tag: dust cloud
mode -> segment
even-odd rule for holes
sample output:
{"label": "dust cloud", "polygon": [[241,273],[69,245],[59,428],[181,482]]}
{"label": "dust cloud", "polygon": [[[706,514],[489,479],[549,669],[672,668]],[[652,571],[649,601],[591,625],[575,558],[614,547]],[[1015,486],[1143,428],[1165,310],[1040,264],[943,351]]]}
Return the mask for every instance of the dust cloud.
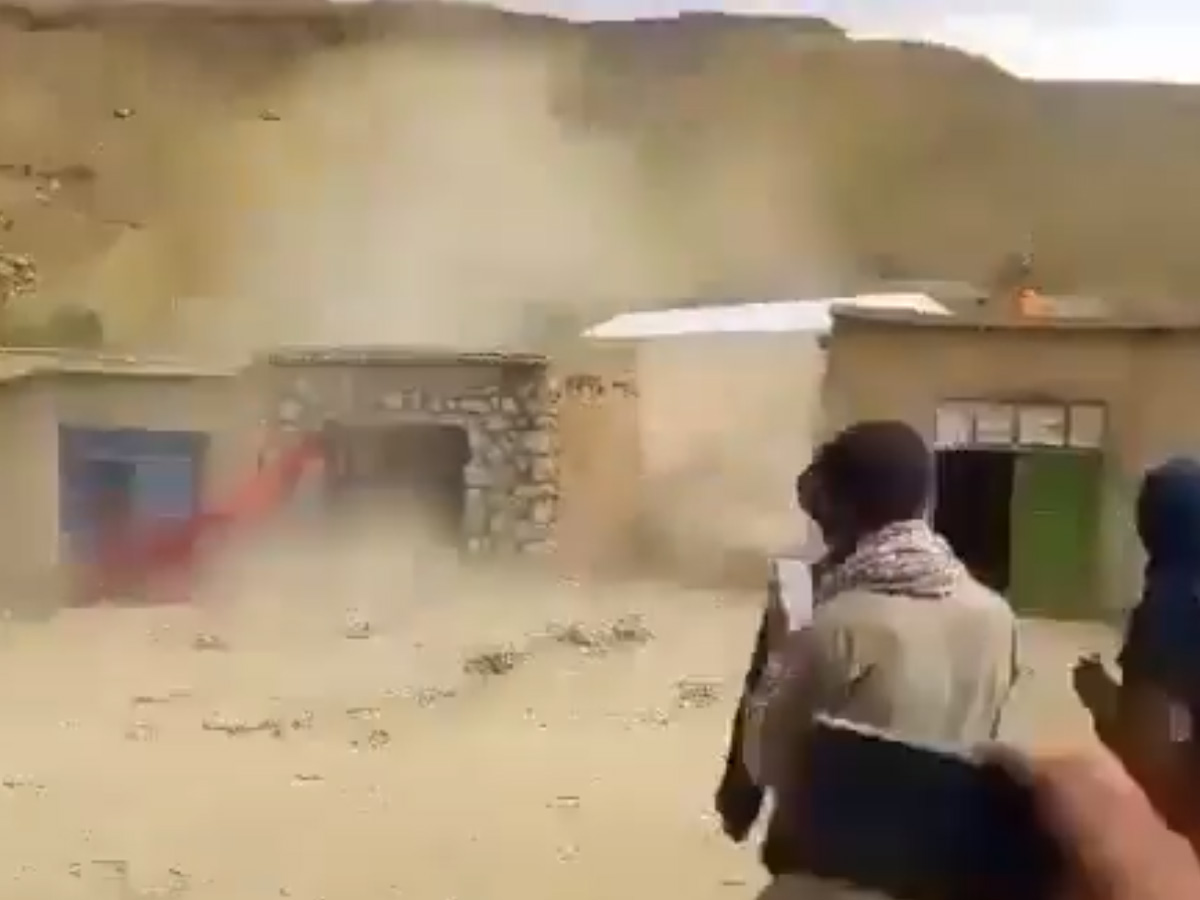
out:
{"label": "dust cloud", "polygon": [[622,53],[619,40],[578,27],[441,6],[405,5],[403,9],[359,9],[336,17],[242,21],[134,10],[32,31],[0,21],[0,202],[12,224],[5,243],[38,259],[45,278],[39,304],[80,303],[100,309],[114,341],[197,350],[298,342],[383,342],[487,346],[537,343],[548,332],[570,332],[619,310],[695,297],[779,295],[830,266],[831,255],[795,135],[792,112],[773,108],[749,88],[765,76],[751,64],[713,57],[723,76],[693,76]]}
{"label": "dust cloud", "polygon": [[[514,567],[466,566],[416,524],[365,514],[347,522],[296,521],[213,548],[190,604],[174,608],[65,609],[49,623],[0,622],[0,700],[8,711],[0,779],[7,894],[16,899],[86,898],[519,898],[681,894],[701,900],[752,896],[760,879],[751,853],[725,842],[709,806],[761,596],[646,581],[599,587]],[[138,18],[32,33],[0,24],[0,160],[13,249],[34,254],[46,274],[47,300],[98,305],[119,340],[218,351],[289,342],[496,344],[527,341],[555,323],[690,295],[778,293],[804,262],[795,238],[809,234],[813,266],[827,256],[804,203],[794,143],[779,142],[735,78],[712,127],[702,115],[662,125],[653,103],[633,125],[568,124],[557,106],[591,76],[576,39],[385,31],[333,41],[297,23],[220,24]],[[691,362],[680,355],[647,362],[652,504],[691,547],[764,545],[791,527],[790,478],[807,453],[819,354],[780,347],[732,383]],[[1049,659],[1046,691],[1029,689],[1015,730],[1071,726],[1065,661],[1101,636],[1052,633],[1032,646]],[[32,196],[54,181],[49,202]]]}
{"label": "dust cloud", "polygon": [[545,60],[469,46],[396,48],[385,43],[316,53],[279,89],[277,104],[287,115],[274,130],[252,125],[215,135],[210,166],[241,171],[240,214],[216,234],[214,293],[253,299],[250,332],[286,342],[368,343],[389,342],[462,346],[517,345],[538,338],[539,316],[560,314],[586,323],[588,310],[616,309],[629,302],[639,280],[671,280],[671,254],[644,224],[644,213],[630,188],[632,161],[621,144],[568,136],[547,108],[553,79]]}
{"label": "dust cloud", "polygon": [[690,336],[648,343],[639,352],[639,411],[644,462],[646,526],[655,549],[690,583],[752,585],[763,583],[766,556],[795,550],[816,538],[813,527],[795,505],[794,483],[821,435],[820,390],[824,369],[824,354],[813,337],[804,334]]}

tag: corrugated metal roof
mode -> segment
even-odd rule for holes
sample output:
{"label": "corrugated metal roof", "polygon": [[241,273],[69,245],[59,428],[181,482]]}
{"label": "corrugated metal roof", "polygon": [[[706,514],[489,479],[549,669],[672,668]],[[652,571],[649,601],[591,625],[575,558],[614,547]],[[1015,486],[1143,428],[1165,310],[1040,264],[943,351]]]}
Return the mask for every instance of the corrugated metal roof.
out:
{"label": "corrugated metal roof", "polygon": [[835,308],[890,310],[924,315],[947,316],[952,314],[947,307],[923,293],[879,293],[830,298],[751,303],[645,311],[621,314],[584,332],[584,337],[601,340],[633,340],[694,334],[735,333],[807,333],[821,336],[832,330],[832,313]]}

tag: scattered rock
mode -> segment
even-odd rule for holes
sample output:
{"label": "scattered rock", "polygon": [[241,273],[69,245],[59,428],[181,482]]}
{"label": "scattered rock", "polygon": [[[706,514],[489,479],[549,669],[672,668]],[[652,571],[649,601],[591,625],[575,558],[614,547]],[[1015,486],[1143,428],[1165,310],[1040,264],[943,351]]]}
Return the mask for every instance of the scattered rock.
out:
{"label": "scattered rock", "polygon": [[[391,736],[385,729],[373,729],[365,740],[365,745],[366,749],[377,750],[387,746],[391,741]],[[363,748],[364,742],[355,740],[350,743],[355,750]]]}
{"label": "scattered rock", "polygon": [[293,784],[306,784],[323,782],[324,778],[322,775],[309,773],[298,773],[293,776]]}
{"label": "scattered rock", "polygon": [[361,640],[370,638],[374,632],[371,624],[368,620],[355,618],[351,618],[347,622],[345,629],[343,633],[345,638],[351,640]]}
{"label": "scattered rock", "polygon": [[131,699],[131,703],[136,706],[162,705],[170,703],[180,699],[184,699],[191,696],[191,692],[183,689],[172,690],[164,694],[148,694],[136,695]]}
{"label": "scattered rock", "polygon": [[642,711],[635,716],[636,721],[640,723],[654,725],[660,727],[665,727],[671,724],[672,718],[666,711],[655,709]]}
{"label": "scattered rock", "polygon": [[93,859],[90,863],[92,867],[101,870],[102,875],[122,881],[127,881],[129,873],[129,864],[127,860],[119,859]]}
{"label": "scattered rock", "polygon": [[566,844],[559,846],[556,850],[556,854],[559,861],[565,863],[573,862],[579,856],[579,847],[573,844]]}
{"label": "scattered rock", "polygon": [[620,618],[610,625],[610,629],[614,642],[620,644],[634,644],[639,645],[648,643],[654,639],[654,634],[644,622],[643,618],[637,614],[630,614]]}
{"label": "scattered rock", "polygon": [[704,708],[714,705],[720,701],[720,685],[713,682],[694,679],[683,679],[675,683],[676,705],[681,708]]}
{"label": "scattered rock", "polygon": [[270,122],[279,122],[282,118],[278,112],[272,109],[268,108],[260,111],[258,116],[261,121]]}
{"label": "scattered rock", "polygon": [[0,251],[0,306],[19,297],[35,293],[40,283],[39,272],[36,264],[31,257],[15,253]]}
{"label": "scattered rock", "polygon": [[457,694],[456,690],[449,688],[422,688],[418,689],[411,694],[417,705],[423,708],[427,708],[432,706],[441,701],[454,698]]}
{"label": "scattered rock", "polygon": [[219,651],[224,652],[230,649],[228,644],[218,635],[206,633],[202,633],[195,636],[192,643],[192,649],[199,651]]}
{"label": "scattered rock", "polygon": [[568,809],[572,810],[577,809],[581,806],[581,800],[579,796],[575,795],[559,795],[547,804],[549,808],[560,809]]}
{"label": "scattered rock", "polygon": [[362,720],[378,720],[381,716],[381,711],[375,707],[353,707],[346,710],[346,715],[353,719]]}
{"label": "scattered rock", "polygon": [[593,625],[575,622],[566,625],[552,624],[546,631],[556,642],[576,647],[587,653],[601,653],[623,645],[642,645],[653,639],[653,635],[638,615],[627,615],[612,622]]}
{"label": "scattered rock", "polygon": [[552,639],[559,643],[578,648],[586,652],[602,652],[608,649],[610,634],[604,629],[585,625],[582,623],[574,622],[566,625],[551,625],[548,632]]}
{"label": "scattered rock", "polygon": [[498,676],[508,674],[528,658],[528,653],[512,647],[497,647],[479,651],[469,656],[464,660],[462,668],[465,674],[481,676]]}
{"label": "scattered rock", "polygon": [[119,120],[127,120],[135,116],[136,112],[132,108],[124,107],[114,109],[112,113],[113,117]]}
{"label": "scattered rock", "polygon": [[125,733],[126,740],[138,742],[145,742],[152,741],[157,735],[157,730],[152,724],[142,721],[137,721],[128,728]]}
{"label": "scattered rock", "polygon": [[7,776],[0,780],[0,786],[8,790],[31,790],[40,793],[45,789],[43,785],[28,778],[16,776]]}
{"label": "scattered rock", "polygon": [[314,725],[315,715],[311,710],[306,710],[298,716],[292,719],[289,724],[291,729],[294,731],[311,730]]}
{"label": "scattered rock", "polygon": [[283,736],[283,727],[278,719],[264,719],[253,723],[236,720],[214,719],[205,719],[202,723],[203,730],[222,732],[230,736],[242,736],[255,733],[268,733],[274,737],[279,738]]}
{"label": "scattered rock", "polygon": [[167,870],[167,881],[165,893],[169,895],[174,895],[186,893],[189,889],[191,884],[191,877],[185,872],[177,868],[173,867]]}

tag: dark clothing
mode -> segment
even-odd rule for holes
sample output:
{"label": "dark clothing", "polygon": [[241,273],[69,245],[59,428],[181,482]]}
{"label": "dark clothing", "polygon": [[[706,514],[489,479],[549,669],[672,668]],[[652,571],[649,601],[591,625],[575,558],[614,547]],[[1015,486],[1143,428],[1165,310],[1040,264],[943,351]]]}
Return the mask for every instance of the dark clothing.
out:
{"label": "dark clothing", "polygon": [[1189,459],[1175,459],[1147,473],[1137,503],[1137,526],[1147,554],[1142,599],[1131,615],[1119,661],[1125,681],[1149,682],[1200,713],[1200,463]]}
{"label": "dark clothing", "polygon": [[859,533],[872,532],[892,523],[921,517],[930,497],[934,468],[932,454],[920,434],[905,422],[881,420],[860,422],[845,429],[819,450],[815,464],[816,474],[832,513],[843,519],[843,524]]}
{"label": "dark clothing", "polygon": [[[745,723],[745,698],[756,686],[766,665],[769,647],[768,615],[763,613],[743,688],[743,694],[734,715],[724,773],[716,794],[716,807],[731,838],[739,842],[744,841],[759,816],[765,797],[765,792],[751,777],[743,759],[743,742]],[[770,822],[760,852],[761,861],[771,875],[777,876],[793,870],[795,866],[789,864],[789,849],[793,842],[786,837],[786,825],[780,821],[777,811]]]}
{"label": "dark clothing", "polygon": [[[750,660],[744,680],[743,691],[732,720],[724,773],[716,793],[715,804],[728,835],[737,842],[744,841],[760,814],[766,793],[752,778],[743,758],[746,698],[756,689],[767,663],[770,646],[770,613],[763,611]],[[794,869],[789,863],[789,848],[793,843],[786,835],[787,827],[776,812],[769,824],[761,850],[762,863],[771,875],[779,875]],[[819,577],[836,559],[831,555],[814,563],[811,568],[814,596]],[[778,589],[772,583],[771,593]]]}
{"label": "dark clothing", "polygon": [[1123,679],[1114,688],[1112,707],[1094,711],[1098,734],[1118,755],[1172,827],[1184,834],[1200,849],[1200,605],[1200,464],[1190,459],[1175,459],[1150,471],[1144,479],[1137,503],[1137,525],[1147,556],[1142,598],[1130,617],[1119,659]]}
{"label": "dark clothing", "polygon": [[752,779],[744,763],[742,751],[745,723],[745,698],[756,686],[767,661],[769,637],[769,616],[764,612],[758,630],[743,688],[732,722],[724,772],[716,794],[716,808],[724,823],[726,831],[736,842],[744,841],[758,817],[764,800],[764,791]]}

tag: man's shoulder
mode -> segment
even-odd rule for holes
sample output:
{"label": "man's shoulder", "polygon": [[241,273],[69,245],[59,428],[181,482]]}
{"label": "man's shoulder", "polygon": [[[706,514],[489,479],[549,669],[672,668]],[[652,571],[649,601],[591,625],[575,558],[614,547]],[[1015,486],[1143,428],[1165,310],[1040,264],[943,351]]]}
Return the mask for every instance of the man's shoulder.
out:
{"label": "man's shoulder", "polygon": [[964,576],[952,594],[943,599],[933,599],[862,589],[851,589],[837,595],[819,606],[814,617],[814,625],[834,627],[857,623],[886,620],[896,617],[910,618],[915,610],[936,617],[943,614],[957,618],[968,617],[994,622],[997,626],[1009,628],[1016,626],[1016,617],[1006,598],[968,574]]}
{"label": "man's shoulder", "polygon": [[1015,626],[1017,617],[1011,605],[1003,595],[972,576],[966,574],[950,599],[960,608],[976,611],[980,615]]}

